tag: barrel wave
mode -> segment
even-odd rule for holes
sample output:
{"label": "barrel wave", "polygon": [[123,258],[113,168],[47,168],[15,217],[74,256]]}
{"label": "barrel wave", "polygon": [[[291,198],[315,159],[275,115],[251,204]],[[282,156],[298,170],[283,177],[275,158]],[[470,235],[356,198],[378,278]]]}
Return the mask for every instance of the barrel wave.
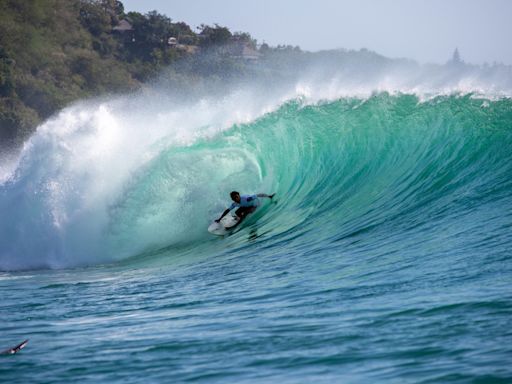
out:
{"label": "barrel wave", "polygon": [[[179,111],[133,111],[133,100],[72,107],[45,124],[27,145],[17,166],[1,187],[0,203],[9,220],[2,221],[0,267],[5,270],[91,265],[157,253],[169,260],[184,252],[213,256],[227,246],[260,247],[254,243],[243,244],[249,232],[261,237],[266,246],[293,252],[324,252],[363,253],[383,257],[425,258],[464,251],[477,254],[502,253],[511,246],[512,200],[512,104],[509,98],[490,100],[472,95],[449,95],[420,100],[416,95],[381,93],[364,98],[347,97],[310,103],[299,97],[277,103],[271,108],[264,103],[244,109],[232,100],[222,102],[222,109],[207,102]],[[228,204],[230,190],[246,192],[277,192],[277,203],[263,208],[244,230],[224,240],[221,247],[204,229]],[[238,106],[236,117],[231,109]]]}

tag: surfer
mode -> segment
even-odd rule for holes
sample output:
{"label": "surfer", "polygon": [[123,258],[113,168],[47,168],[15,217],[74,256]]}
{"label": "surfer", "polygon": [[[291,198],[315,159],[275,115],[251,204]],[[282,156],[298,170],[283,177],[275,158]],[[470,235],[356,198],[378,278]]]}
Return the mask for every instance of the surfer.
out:
{"label": "surfer", "polygon": [[236,191],[231,191],[230,196],[233,202],[229,208],[225,210],[219,218],[215,222],[219,223],[223,217],[229,213],[233,209],[237,207],[239,208],[234,212],[239,219],[238,224],[249,214],[255,211],[259,204],[259,198],[264,197],[272,199],[275,193],[270,195],[262,193],[258,194],[246,195],[240,195],[240,193]]}

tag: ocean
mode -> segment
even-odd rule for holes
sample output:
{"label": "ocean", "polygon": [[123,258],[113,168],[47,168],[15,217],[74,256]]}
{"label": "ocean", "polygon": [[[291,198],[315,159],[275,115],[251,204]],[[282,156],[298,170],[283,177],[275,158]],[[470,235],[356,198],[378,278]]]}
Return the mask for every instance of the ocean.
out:
{"label": "ocean", "polygon": [[[160,94],[130,95],[80,102],[63,110],[39,127],[15,161],[3,167],[0,176],[0,350],[30,339],[26,347],[16,355],[0,356],[0,381],[12,383],[171,383],[184,382],[229,383],[512,383],[512,100],[507,93],[458,81],[455,86],[405,87],[387,78],[358,89],[326,79],[330,87],[298,84],[281,92],[243,87],[219,97],[205,95],[193,102],[181,103]],[[224,237],[211,236],[205,229],[230,204],[229,191],[248,193],[277,193],[273,201],[264,200],[262,205],[236,232]]]}

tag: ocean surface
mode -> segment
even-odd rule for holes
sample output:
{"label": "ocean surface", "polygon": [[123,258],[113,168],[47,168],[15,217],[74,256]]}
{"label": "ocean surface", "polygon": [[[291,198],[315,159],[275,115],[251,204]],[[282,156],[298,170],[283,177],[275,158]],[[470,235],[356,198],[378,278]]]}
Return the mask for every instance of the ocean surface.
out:
{"label": "ocean surface", "polygon": [[[158,96],[129,96],[80,103],[62,111],[40,127],[17,159],[0,174],[0,350],[29,339],[28,346],[16,355],[0,356],[0,383],[273,383],[512,383],[512,100],[508,96],[471,92],[430,92],[428,97],[413,90],[379,89],[365,94],[349,91],[327,93],[299,87],[266,98],[246,90],[177,107]],[[229,205],[229,191],[276,193],[275,201],[266,201],[237,231],[226,237],[211,236],[205,228]]]}

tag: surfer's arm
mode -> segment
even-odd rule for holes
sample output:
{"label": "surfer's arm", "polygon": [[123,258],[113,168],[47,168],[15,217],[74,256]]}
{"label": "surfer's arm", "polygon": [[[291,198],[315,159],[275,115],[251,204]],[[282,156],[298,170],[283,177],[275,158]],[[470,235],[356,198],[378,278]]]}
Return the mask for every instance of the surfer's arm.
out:
{"label": "surfer's arm", "polygon": [[274,193],[270,195],[262,193],[258,194],[257,193],[257,197],[266,197],[272,199],[274,197],[275,193]]}
{"label": "surfer's arm", "polygon": [[218,223],[219,222],[220,222],[221,219],[230,212],[231,208],[231,207],[227,209],[226,209],[220,217],[220,218],[216,220],[214,221]]}

